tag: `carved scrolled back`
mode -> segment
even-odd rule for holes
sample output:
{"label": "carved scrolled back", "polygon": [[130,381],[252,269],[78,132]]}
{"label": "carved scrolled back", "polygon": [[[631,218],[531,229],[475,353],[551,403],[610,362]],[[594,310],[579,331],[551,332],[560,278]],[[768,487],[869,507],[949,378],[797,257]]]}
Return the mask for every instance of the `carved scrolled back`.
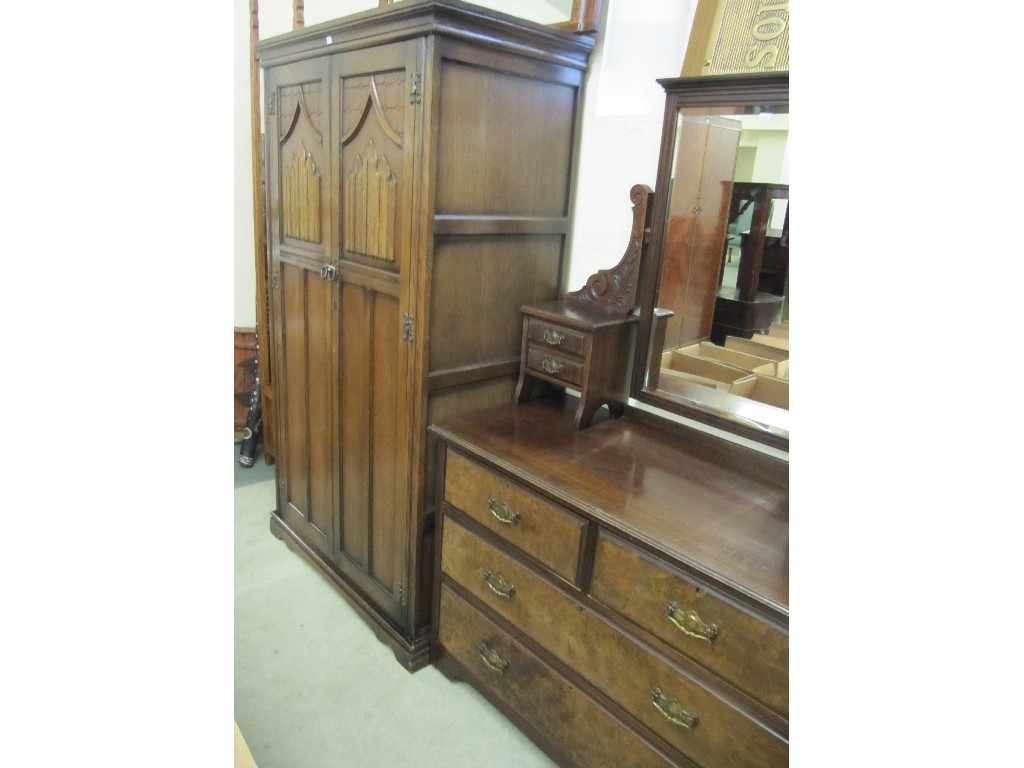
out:
{"label": "carved scrolled back", "polygon": [[614,316],[624,316],[630,313],[636,305],[637,286],[640,262],[649,238],[652,189],[645,184],[635,184],[630,191],[630,199],[633,206],[633,219],[630,236],[624,255],[618,264],[610,269],[602,269],[590,276],[582,289],[564,295],[567,302],[602,310]]}

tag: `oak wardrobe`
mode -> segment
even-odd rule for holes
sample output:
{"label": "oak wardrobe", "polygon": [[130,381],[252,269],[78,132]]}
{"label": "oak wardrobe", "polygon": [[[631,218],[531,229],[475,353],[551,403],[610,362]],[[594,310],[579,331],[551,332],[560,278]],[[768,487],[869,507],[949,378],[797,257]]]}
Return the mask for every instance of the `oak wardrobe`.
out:
{"label": "oak wardrobe", "polygon": [[427,425],[457,414],[510,402],[518,373],[522,305],[556,299],[562,291],[584,80],[594,40],[455,1],[398,3],[268,39],[256,45],[264,75],[270,375],[264,386],[276,437],[277,508],[271,516],[272,531],[318,567],[346,596],[408,669],[428,663],[437,445]]}

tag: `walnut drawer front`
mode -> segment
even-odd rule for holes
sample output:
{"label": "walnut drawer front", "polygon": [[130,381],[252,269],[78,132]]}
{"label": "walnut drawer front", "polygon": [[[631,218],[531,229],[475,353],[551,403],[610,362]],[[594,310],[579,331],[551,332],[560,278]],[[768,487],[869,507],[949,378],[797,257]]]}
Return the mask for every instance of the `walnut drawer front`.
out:
{"label": "walnut drawer front", "polygon": [[535,343],[540,347],[556,348],[562,351],[583,357],[587,334],[558,325],[545,322],[531,318],[528,323],[527,336],[529,341]]}
{"label": "walnut drawer front", "polygon": [[530,371],[542,374],[568,384],[580,386],[583,376],[583,366],[582,361],[549,349],[530,344],[527,351],[527,367]]}
{"label": "walnut drawer front", "polygon": [[788,719],[788,635],[725,602],[627,545],[602,533],[598,539],[590,595],[746,692],[756,700]]}
{"label": "walnut drawer front", "polygon": [[568,581],[575,582],[585,521],[475,463],[450,449],[447,453],[444,496],[447,502],[528,554]]}
{"label": "walnut drawer front", "polygon": [[687,757],[706,768],[773,768],[788,765],[788,744],[782,736],[747,715],[668,662],[519,563],[494,548],[448,518],[444,523],[442,550],[442,571],[518,628]]}
{"label": "walnut drawer front", "polygon": [[477,685],[487,689],[562,748],[581,767],[612,765],[634,768],[669,768],[673,766],[555,671],[520,645],[447,587],[441,586],[438,639],[441,646],[473,675]]}

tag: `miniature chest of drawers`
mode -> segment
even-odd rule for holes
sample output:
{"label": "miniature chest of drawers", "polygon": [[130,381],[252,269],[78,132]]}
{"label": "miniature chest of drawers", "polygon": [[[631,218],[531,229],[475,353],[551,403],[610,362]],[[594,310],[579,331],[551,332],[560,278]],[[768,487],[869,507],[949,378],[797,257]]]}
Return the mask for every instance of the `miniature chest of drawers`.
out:
{"label": "miniature chest of drawers", "polygon": [[432,661],[449,677],[469,681],[557,762],[566,766],[698,766],[702,768],[773,768],[788,764],[788,469],[785,462],[682,428],[671,434],[631,414],[619,419],[596,418],[589,430],[572,429],[576,404],[567,396],[463,416],[430,428],[442,440],[438,547],[436,552]]}
{"label": "miniature chest of drawers", "polygon": [[638,318],[634,316],[617,317],[593,308],[574,306],[564,300],[520,307],[524,317],[520,377],[516,392],[516,402],[522,403],[549,389],[549,385],[574,389],[580,393],[580,401],[572,423],[575,429],[586,428],[601,405],[607,405],[613,416],[621,416],[628,398],[628,377],[631,367]]}

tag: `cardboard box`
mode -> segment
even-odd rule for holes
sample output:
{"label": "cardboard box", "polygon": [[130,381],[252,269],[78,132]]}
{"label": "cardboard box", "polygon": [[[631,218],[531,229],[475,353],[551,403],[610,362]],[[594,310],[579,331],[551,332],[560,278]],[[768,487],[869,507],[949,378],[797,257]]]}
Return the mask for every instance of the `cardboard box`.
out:
{"label": "cardboard box", "polygon": [[789,351],[769,344],[762,343],[761,340],[769,337],[760,334],[752,339],[747,339],[727,335],[724,347],[757,356],[768,358],[777,362],[789,359]]}
{"label": "cardboard box", "polygon": [[668,375],[682,378],[719,389],[729,390],[732,384],[751,375],[750,371],[714,360],[685,353],[679,350],[675,350],[663,355],[662,376]]}
{"label": "cardboard box", "polygon": [[760,344],[761,344],[789,351],[789,341],[788,337],[784,338],[776,336],[772,336],[767,334],[754,334],[750,340]]}
{"label": "cardboard box", "polygon": [[750,377],[735,382],[730,389],[730,393],[770,405],[789,410],[789,380],[756,374]]}
{"label": "cardboard box", "polygon": [[713,360],[740,368],[747,371],[769,375],[777,375],[777,361],[732,349],[728,349],[708,341],[701,342],[681,348],[677,351],[687,354]]}

